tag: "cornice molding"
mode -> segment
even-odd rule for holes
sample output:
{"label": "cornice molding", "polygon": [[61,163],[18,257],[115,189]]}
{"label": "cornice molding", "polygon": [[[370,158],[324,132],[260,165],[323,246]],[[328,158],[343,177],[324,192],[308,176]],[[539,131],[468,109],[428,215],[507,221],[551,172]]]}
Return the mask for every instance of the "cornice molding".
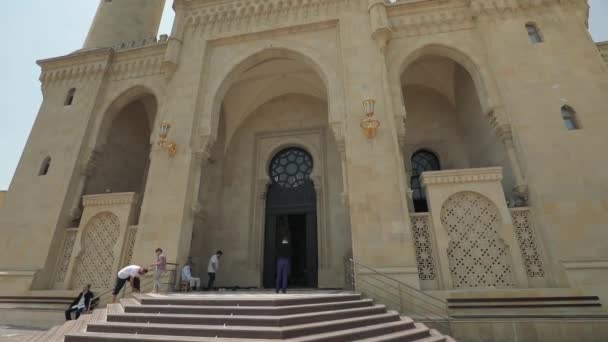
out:
{"label": "cornice molding", "polygon": [[101,206],[107,206],[126,205],[135,204],[139,203],[140,195],[132,192],[126,193],[115,193],[103,194],[89,195],[83,196],[83,203],[84,207]]}
{"label": "cornice molding", "polygon": [[430,185],[453,184],[475,183],[484,182],[497,182],[501,181],[503,177],[502,168],[500,167],[492,167],[488,168],[476,168],[468,169],[450,170],[426,172],[422,173],[421,180],[422,184],[426,186]]}
{"label": "cornice molding", "polygon": [[458,0],[444,1],[422,0],[400,0],[395,3],[387,4],[388,12],[391,24],[397,36],[415,36],[453,31],[474,28],[476,20],[493,20],[499,18],[507,18],[527,16],[534,12],[539,13],[546,13],[546,10],[552,7],[559,6],[572,10],[581,11],[588,14],[587,0],[503,0],[499,1],[477,0]]}
{"label": "cornice molding", "polygon": [[532,10],[544,9],[554,6],[560,6],[572,9],[573,8],[588,11],[589,8],[587,0],[506,0],[498,1],[476,0],[470,0],[470,7],[474,16],[487,16],[512,17],[527,13]]}
{"label": "cornice molding", "polygon": [[368,0],[259,0],[255,1],[249,0],[214,1],[195,0],[190,2],[188,9],[184,11],[184,21],[186,27],[208,35],[218,35],[230,33],[249,32],[254,32],[262,30],[268,30],[283,26],[290,27],[320,21],[325,21],[331,19],[337,19],[341,12],[356,9],[366,12]]}
{"label": "cornice molding", "polygon": [[435,1],[405,1],[392,4],[388,7],[388,14],[391,25],[397,36],[415,36],[474,28],[474,22],[473,16],[467,2],[462,0],[455,0],[455,1],[439,3]]}
{"label": "cornice molding", "polygon": [[42,84],[43,88],[57,83],[72,82],[78,82],[88,80],[100,79],[105,73],[112,59],[114,52],[110,49],[98,49],[100,50],[77,52],[69,55],[37,61],[37,63],[42,69],[39,79]]}
{"label": "cornice molding", "polygon": [[110,79],[113,81],[144,77],[154,75],[162,74],[162,64],[166,49],[168,44],[164,43],[122,52],[116,54],[116,55],[111,66],[110,75]]}

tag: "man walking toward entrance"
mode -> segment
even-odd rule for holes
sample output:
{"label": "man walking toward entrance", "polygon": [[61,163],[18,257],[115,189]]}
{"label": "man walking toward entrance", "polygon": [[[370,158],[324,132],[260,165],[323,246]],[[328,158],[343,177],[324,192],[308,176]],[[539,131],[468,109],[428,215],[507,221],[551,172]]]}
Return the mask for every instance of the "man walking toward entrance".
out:
{"label": "man walking toward entrance", "polygon": [[288,284],[288,279],[290,271],[290,260],[292,252],[291,245],[288,238],[284,237],[280,243],[277,249],[277,268],[276,289],[276,293],[283,292],[281,293],[286,293],[286,289]]}
{"label": "man walking toward entrance", "polygon": [[209,261],[208,266],[208,274],[209,278],[207,286],[207,290],[212,290],[216,276],[216,274],[219,268],[219,260],[223,253],[220,249],[213,255],[212,255]]}
{"label": "man walking toward entrance", "polygon": [[156,262],[151,265],[151,269],[153,267],[155,268],[154,279],[154,283],[152,293],[158,293],[161,288],[161,278],[163,274],[166,270],[166,257],[163,253],[163,251],[160,247],[155,250],[156,258]]}

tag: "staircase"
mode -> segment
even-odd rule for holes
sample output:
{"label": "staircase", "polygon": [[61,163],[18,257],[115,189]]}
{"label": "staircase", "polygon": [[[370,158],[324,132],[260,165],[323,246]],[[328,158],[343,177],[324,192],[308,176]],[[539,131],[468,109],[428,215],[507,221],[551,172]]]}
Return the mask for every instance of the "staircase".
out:
{"label": "staircase", "polygon": [[85,315],[78,321],[69,322],[40,337],[39,341],[56,341],[75,342],[108,341],[257,341],[281,340],[296,341],[366,341],[370,342],[397,341],[437,342],[454,340],[395,312],[387,310],[384,305],[378,305],[369,299],[363,299],[357,294],[342,292],[327,293],[313,292],[281,295],[265,292],[254,293],[137,295],[133,298],[122,299],[120,304],[110,304],[104,309],[96,309],[92,315]]}

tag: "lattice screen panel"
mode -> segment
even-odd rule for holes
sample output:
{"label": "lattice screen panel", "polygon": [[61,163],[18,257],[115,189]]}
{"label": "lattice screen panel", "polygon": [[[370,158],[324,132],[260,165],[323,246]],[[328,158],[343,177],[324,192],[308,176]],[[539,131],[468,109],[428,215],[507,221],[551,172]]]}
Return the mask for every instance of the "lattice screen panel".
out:
{"label": "lattice screen panel", "polygon": [[111,213],[107,212],[96,215],[90,220],[85,229],[83,243],[83,250],[77,264],[74,283],[74,286],[81,287],[90,283],[94,291],[105,290],[111,287],[114,274],[113,266],[115,257],[113,251],[118,239],[120,230],[118,217]]}
{"label": "lattice screen panel", "polygon": [[451,197],[444,203],[441,213],[441,221],[448,231],[450,240],[448,250],[448,256],[454,288],[512,287],[513,283],[512,267],[510,263],[510,258],[507,246],[500,240],[498,232],[501,222],[497,207],[486,198],[478,194],[470,192],[462,192]]}
{"label": "lattice screen panel", "polygon": [[137,231],[137,227],[133,226],[128,229],[126,245],[125,261],[124,259],[123,266],[125,266],[130,265],[132,258],[134,250],[135,243]]}
{"label": "lattice screen panel", "polygon": [[412,225],[416,255],[417,264],[419,273],[419,278],[422,280],[434,280],[436,276],[434,257],[429,225],[430,219],[429,215],[416,215],[411,217],[411,221]]}
{"label": "lattice screen panel", "polygon": [[74,245],[76,239],[77,231],[76,229],[69,229],[71,230],[66,230],[62,250],[62,254],[60,255],[56,273],[55,276],[55,282],[64,282],[67,272]]}
{"label": "lattice screen panel", "polygon": [[531,212],[527,209],[516,209],[512,211],[512,218],[516,234],[523,258],[525,267],[528,277],[544,277],[545,273],[541,256],[540,250],[538,246],[532,225],[531,218]]}

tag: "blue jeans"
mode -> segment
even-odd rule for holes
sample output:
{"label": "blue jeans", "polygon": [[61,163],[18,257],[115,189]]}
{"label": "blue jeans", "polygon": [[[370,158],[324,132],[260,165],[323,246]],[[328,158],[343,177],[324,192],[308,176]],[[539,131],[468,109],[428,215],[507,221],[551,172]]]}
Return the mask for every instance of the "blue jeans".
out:
{"label": "blue jeans", "polygon": [[282,291],[285,292],[288,284],[288,279],[290,271],[290,262],[289,258],[279,258],[277,261],[277,269],[276,288],[276,292]]}

